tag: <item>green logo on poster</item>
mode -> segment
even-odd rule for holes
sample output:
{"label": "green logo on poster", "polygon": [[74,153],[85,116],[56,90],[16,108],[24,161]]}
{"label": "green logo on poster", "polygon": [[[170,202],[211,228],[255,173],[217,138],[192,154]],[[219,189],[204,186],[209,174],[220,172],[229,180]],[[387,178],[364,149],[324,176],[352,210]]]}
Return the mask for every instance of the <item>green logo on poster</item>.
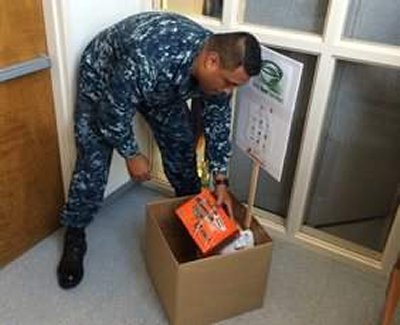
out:
{"label": "green logo on poster", "polygon": [[269,60],[263,60],[262,65],[260,76],[262,83],[262,90],[266,92],[271,92],[280,97],[281,97],[282,93],[282,89],[280,84],[283,77],[283,72],[281,68],[274,62]]}

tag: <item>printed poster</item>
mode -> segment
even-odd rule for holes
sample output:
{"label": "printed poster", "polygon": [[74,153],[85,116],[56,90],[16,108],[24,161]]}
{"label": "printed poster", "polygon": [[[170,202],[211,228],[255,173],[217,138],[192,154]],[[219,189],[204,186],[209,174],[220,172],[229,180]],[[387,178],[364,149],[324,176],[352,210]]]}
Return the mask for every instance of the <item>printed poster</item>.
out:
{"label": "printed poster", "polygon": [[252,78],[249,83],[239,89],[237,94],[238,102],[237,108],[238,110],[236,126],[236,142],[239,147],[252,158],[260,162],[261,167],[279,182],[281,179],[288,143],[296,100],[304,64],[262,46],[262,68],[260,74]]}

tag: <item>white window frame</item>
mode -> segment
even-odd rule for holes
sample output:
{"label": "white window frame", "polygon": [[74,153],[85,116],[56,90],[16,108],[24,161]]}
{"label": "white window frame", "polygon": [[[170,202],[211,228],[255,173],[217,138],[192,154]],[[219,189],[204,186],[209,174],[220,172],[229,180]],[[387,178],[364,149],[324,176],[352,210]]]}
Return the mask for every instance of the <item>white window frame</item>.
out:
{"label": "white window frame", "polygon": [[[304,130],[286,223],[279,217],[263,210],[253,207],[252,211],[271,234],[309,248],[316,250],[361,267],[389,273],[400,249],[400,211],[399,206],[382,254],[364,247],[333,236],[304,225],[306,206],[309,194],[325,117],[337,60],[362,63],[400,69],[400,46],[396,46],[362,41],[357,39],[347,39],[342,37],[349,5],[351,0],[330,0],[326,14],[324,31],[322,35],[279,28],[242,23],[239,19],[245,1],[239,0],[225,0],[223,9],[222,20],[218,20],[202,16],[188,16],[192,19],[216,32],[238,30],[247,31],[255,35],[259,41],[270,46],[318,56]],[[154,9],[167,9],[167,0],[153,1]],[[253,196],[248,202],[254,202]]]}

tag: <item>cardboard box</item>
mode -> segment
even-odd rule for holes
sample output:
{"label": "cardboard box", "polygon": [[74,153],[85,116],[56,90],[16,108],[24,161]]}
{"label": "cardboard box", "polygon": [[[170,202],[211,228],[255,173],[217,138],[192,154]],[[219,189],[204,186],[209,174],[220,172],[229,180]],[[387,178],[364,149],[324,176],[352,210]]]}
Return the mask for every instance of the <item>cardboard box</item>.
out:
{"label": "cardboard box", "polygon": [[[257,221],[253,220],[251,227],[254,233],[256,243],[255,247],[245,249],[235,253],[224,255],[216,255],[200,259],[196,258],[196,246],[180,221],[174,214],[175,209],[189,197],[182,198],[168,199],[148,204],[147,209],[145,240],[145,257],[148,271],[170,322],[174,325],[201,324],[210,324],[262,306],[269,270],[272,247],[272,240]],[[234,205],[234,215],[242,223],[246,209],[235,200]]]}
{"label": "cardboard box", "polygon": [[216,199],[209,189],[203,189],[199,194],[186,201],[175,210],[176,214],[198,246],[203,254],[207,254],[213,250],[219,245],[235,235],[239,232],[239,228],[235,220],[229,217],[222,207],[217,205]]}

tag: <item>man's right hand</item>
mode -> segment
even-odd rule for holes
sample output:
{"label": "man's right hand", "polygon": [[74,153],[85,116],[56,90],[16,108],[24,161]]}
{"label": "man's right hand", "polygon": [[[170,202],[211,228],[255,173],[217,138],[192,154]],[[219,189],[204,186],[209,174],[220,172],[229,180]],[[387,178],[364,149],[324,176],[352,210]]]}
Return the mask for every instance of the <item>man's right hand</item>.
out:
{"label": "man's right hand", "polygon": [[135,181],[141,182],[146,181],[150,179],[150,166],[149,161],[147,157],[141,154],[139,154],[131,158],[126,159],[126,163],[128,171],[132,179]]}

